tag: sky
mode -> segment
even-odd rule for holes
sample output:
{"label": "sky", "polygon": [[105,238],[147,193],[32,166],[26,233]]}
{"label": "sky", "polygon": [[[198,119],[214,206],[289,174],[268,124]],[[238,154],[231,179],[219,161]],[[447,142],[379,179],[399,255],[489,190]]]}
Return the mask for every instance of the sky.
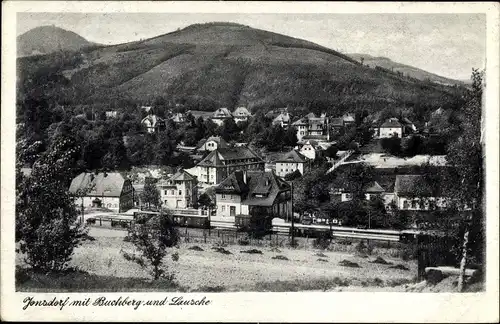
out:
{"label": "sky", "polygon": [[470,78],[472,68],[481,68],[485,65],[486,49],[486,16],[482,14],[280,14],[268,13],[264,14],[180,13],[17,13],[17,36],[37,26],[54,25],[75,32],[90,41],[105,44],[118,44],[161,35],[195,23],[222,21],[239,23],[253,27],[307,40],[344,53],[359,53],[386,57],[397,62],[417,67],[442,76],[461,80]]}

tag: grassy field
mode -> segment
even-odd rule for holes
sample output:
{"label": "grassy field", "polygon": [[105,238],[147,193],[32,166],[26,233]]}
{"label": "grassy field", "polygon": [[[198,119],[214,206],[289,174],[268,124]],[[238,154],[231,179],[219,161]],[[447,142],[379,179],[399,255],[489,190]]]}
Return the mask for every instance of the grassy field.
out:
{"label": "grassy field", "polygon": [[[167,257],[168,272],[175,273],[175,284],[168,282],[150,283],[148,271],[134,263],[126,260],[123,256],[123,252],[134,253],[134,248],[131,243],[123,241],[126,232],[92,227],[89,234],[96,240],[89,240],[76,249],[71,266],[81,271],[54,276],[20,273],[17,289],[25,291],[205,291],[275,291],[326,290],[363,290],[370,289],[393,290],[402,284],[412,282],[416,274],[416,262],[384,257],[390,264],[371,263],[377,256],[360,256],[350,252],[338,252],[325,250],[281,248],[231,245],[223,247],[225,253],[212,249],[213,244],[181,242],[178,248],[173,248],[172,252],[179,252],[180,259],[176,263]],[[409,270],[390,268],[395,265],[402,265]],[[242,253],[249,250],[255,253]],[[18,264],[22,265],[20,255]]]}

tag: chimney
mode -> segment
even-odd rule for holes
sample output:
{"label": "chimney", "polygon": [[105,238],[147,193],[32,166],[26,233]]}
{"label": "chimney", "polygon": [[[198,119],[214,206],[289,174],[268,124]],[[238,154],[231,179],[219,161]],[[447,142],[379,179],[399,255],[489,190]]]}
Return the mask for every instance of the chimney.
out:
{"label": "chimney", "polygon": [[242,173],[243,171],[243,181],[246,185],[247,183],[247,170],[243,170]]}

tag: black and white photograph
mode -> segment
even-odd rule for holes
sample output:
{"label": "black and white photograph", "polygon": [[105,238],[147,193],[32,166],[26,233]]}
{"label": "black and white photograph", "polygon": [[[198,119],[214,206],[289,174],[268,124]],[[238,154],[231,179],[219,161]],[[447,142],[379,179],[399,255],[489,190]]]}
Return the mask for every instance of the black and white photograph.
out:
{"label": "black and white photograph", "polygon": [[[70,10],[20,10],[12,13],[11,69],[12,101],[7,108],[2,89],[2,178],[9,173],[9,186],[2,184],[2,203],[12,206],[2,210],[2,236],[8,231],[11,251],[2,256],[2,278],[8,271],[14,290],[9,294],[22,294],[19,312],[64,309],[69,315],[75,306],[100,306],[115,314],[125,311],[150,312],[163,303],[197,309],[216,304],[218,297],[239,293],[312,293],[326,306],[330,295],[340,300],[352,293],[390,293],[394,296],[478,296],[488,291],[487,278],[492,254],[486,254],[489,243],[498,246],[498,228],[487,225],[492,216],[498,227],[498,129],[484,127],[489,122],[498,127],[498,100],[487,109],[488,62],[498,65],[498,57],[489,56],[488,11],[426,12],[335,12],[237,11],[234,3],[230,12],[197,12],[193,3],[188,11],[169,12],[168,3],[159,11],[128,9],[123,1],[123,10]],[[12,270],[6,270],[4,257],[12,259]],[[485,162],[490,154],[496,157],[496,166]],[[498,268],[498,251],[494,249],[493,261]],[[159,299],[136,298],[154,293]],[[10,154],[4,154],[6,142],[11,143]],[[498,19],[498,5],[489,7]],[[10,136],[4,132],[4,125],[11,125]],[[207,7],[224,3],[199,2]],[[488,278],[498,285],[498,274]]]}

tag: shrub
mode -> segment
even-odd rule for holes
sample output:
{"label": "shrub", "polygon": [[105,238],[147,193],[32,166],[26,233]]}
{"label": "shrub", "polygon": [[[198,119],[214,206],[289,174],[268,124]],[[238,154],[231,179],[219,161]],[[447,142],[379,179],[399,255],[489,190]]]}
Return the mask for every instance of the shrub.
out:
{"label": "shrub", "polygon": [[356,252],[362,255],[371,255],[373,248],[371,245],[367,244],[365,244],[363,240],[356,245]]}
{"label": "shrub", "polygon": [[438,283],[444,279],[445,277],[441,271],[432,269],[426,273],[426,281],[429,283],[434,285]]}
{"label": "shrub", "polygon": [[240,238],[242,239],[238,239],[238,241],[237,241],[239,245],[244,246],[246,246],[250,244],[250,241],[246,238]]}
{"label": "shrub", "polygon": [[346,267],[357,268],[361,268],[358,263],[352,262],[347,260],[343,260],[339,262],[339,264]]}
{"label": "shrub", "polygon": [[373,284],[377,285],[375,286],[383,287],[384,285],[384,281],[377,277],[377,279],[376,277],[373,281]]}
{"label": "shrub", "polygon": [[288,261],[289,259],[285,256],[281,255],[277,255],[277,256],[272,257],[272,259],[280,260],[284,260]]}
{"label": "shrub", "polygon": [[387,261],[380,257],[378,257],[374,260],[370,262],[373,263],[375,263],[387,265],[393,264],[391,262],[387,262]]}
{"label": "shrub", "polygon": [[256,254],[262,254],[262,251],[257,249],[252,249],[248,250],[240,251],[240,253]]}
{"label": "shrub", "polygon": [[352,241],[348,240],[340,240],[336,242],[339,244],[342,245],[352,245]]}
{"label": "shrub", "polygon": [[203,251],[205,250],[198,246],[194,246],[187,248],[190,250],[199,251]]}
{"label": "shrub", "polygon": [[323,249],[323,250],[328,248],[330,244],[330,240],[327,236],[323,236],[323,235],[313,240],[313,246],[316,248]]}
{"label": "shrub", "polygon": [[[173,279],[173,274],[166,274],[164,268],[163,260],[167,253],[167,248],[177,246],[179,239],[179,234],[172,221],[170,215],[159,214],[152,217],[145,224],[133,226],[129,230],[129,235],[131,241],[142,255],[131,260],[145,267],[146,265],[151,267],[150,271],[154,280],[161,278]],[[178,261],[178,254],[173,254],[171,259]],[[137,261],[141,259],[144,261]]]}
{"label": "shrub", "polygon": [[399,265],[392,266],[388,268],[395,269],[409,271],[409,270],[410,269],[405,266],[401,264],[397,264]]}

